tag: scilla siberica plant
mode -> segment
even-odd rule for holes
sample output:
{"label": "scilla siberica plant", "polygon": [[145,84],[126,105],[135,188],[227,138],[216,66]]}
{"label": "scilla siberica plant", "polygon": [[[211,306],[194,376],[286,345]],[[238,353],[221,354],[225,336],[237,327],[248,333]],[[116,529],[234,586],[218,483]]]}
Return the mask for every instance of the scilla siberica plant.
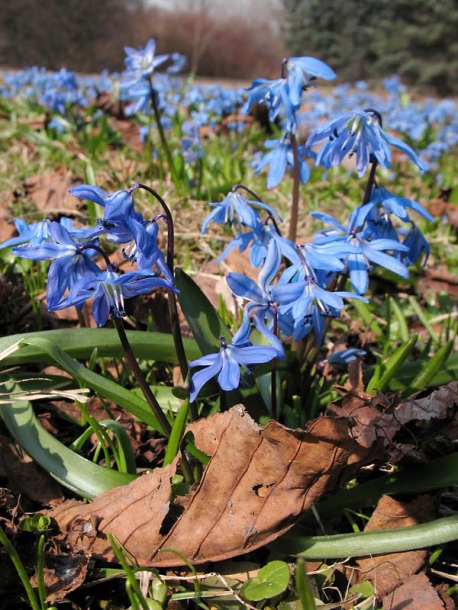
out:
{"label": "scilla siberica plant", "polygon": [[[317,78],[332,80],[336,75],[325,63],[311,57],[294,57],[283,61],[281,78],[274,80],[259,79],[253,82],[243,109],[247,113],[254,103],[266,104],[271,120],[279,119],[284,131],[280,140],[266,144],[271,149],[259,163],[256,173],[268,166],[268,189],[283,181],[288,165],[293,173],[293,192],[288,238],[282,236],[279,227],[282,221],[278,213],[247,187],[237,183],[221,202],[210,203],[213,209],[203,222],[202,233],[213,222],[230,226],[236,233],[218,260],[224,259],[231,250],[248,251],[252,265],[260,270],[257,281],[241,273],[229,272],[226,279],[233,294],[244,301],[244,311],[238,329],[231,341],[225,336],[218,337],[219,349],[209,350],[190,364],[189,394],[191,402],[195,401],[204,386],[215,376],[222,392],[235,391],[254,365],[271,362],[270,396],[267,400],[272,418],[278,416],[277,362],[285,361],[286,351],[291,351],[285,341],[291,337],[303,362],[312,362],[315,348],[322,343],[330,319],[339,318],[348,299],[366,302],[369,274],[374,266],[383,267],[404,278],[408,277],[408,266],[429,252],[426,241],[410,216],[411,210],[432,221],[430,214],[417,202],[391,193],[376,181],[376,166],[390,167],[392,146],[404,153],[423,171],[422,162],[409,146],[384,131],[380,114],[375,109],[358,109],[319,126],[303,145],[298,143],[297,132],[303,94]],[[170,436],[171,424],[144,378],[130,348],[123,325],[125,299],[160,289],[167,290],[173,337],[183,379],[188,377],[188,367],[181,337],[175,297],[173,217],[161,195],[144,185],[135,184],[131,188],[110,194],[96,186],[80,185],[70,191],[78,198],[89,200],[103,207],[103,217],[94,228],[74,229],[70,221],[52,222],[47,220],[30,225],[16,220],[19,236],[4,243],[2,247],[12,246],[15,255],[34,260],[50,260],[47,293],[48,308],[53,311],[72,306],[81,309],[89,299],[93,299],[93,315],[98,326],[103,326],[110,317],[118,332],[128,361],[165,435]],[[338,165],[344,158],[355,156],[358,176],[369,173],[361,204],[352,213],[346,225],[324,213],[313,212],[314,217],[329,225],[305,243],[296,243],[296,233],[300,182],[307,182],[310,172],[305,158],[313,158],[317,164],[329,168]],[[156,56],[154,41],[150,41],[143,50],[127,49],[126,71],[122,77],[122,86],[150,104],[160,129],[160,110],[151,80],[155,68],[168,60],[169,56]],[[155,217],[147,219],[135,208],[134,193],[139,187],[146,190],[158,200],[162,209]],[[122,245],[125,258],[137,267],[123,274],[113,265],[100,244],[102,239]],[[168,231],[167,253],[163,254],[157,243],[158,223],[165,220]],[[411,228],[403,237],[392,218],[409,223]],[[350,350],[341,356],[344,363],[362,355],[361,350]],[[263,338],[263,345],[252,345],[252,323]],[[167,156],[170,152],[162,129],[161,136]],[[348,276],[353,292],[343,286]],[[95,261],[96,257],[104,261],[101,268]],[[322,148],[316,152],[311,149],[320,143]]]}
{"label": "scilla siberica plant", "polygon": [[[258,282],[241,273],[229,273],[226,279],[234,295],[241,298],[245,305],[242,324],[237,334],[248,338],[252,320],[257,330],[261,332],[276,352],[276,358],[283,359],[281,340],[291,337],[298,343],[310,334],[312,340],[301,353],[305,361],[312,357],[323,340],[329,319],[339,317],[345,305],[343,299],[355,299],[367,302],[363,295],[368,289],[370,271],[377,265],[407,279],[409,274],[407,267],[429,252],[428,245],[420,230],[410,218],[409,212],[414,211],[432,222],[432,217],[417,201],[395,195],[377,184],[375,176],[377,164],[390,169],[392,146],[405,154],[424,172],[424,165],[411,147],[383,130],[381,115],[374,109],[357,109],[321,125],[312,132],[304,146],[299,145],[296,136],[302,95],[317,77],[329,80],[335,78],[333,71],[322,62],[313,58],[304,57],[283,60],[281,79],[273,80],[258,79],[253,82],[243,111],[248,112],[255,102],[267,105],[270,120],[279,119],[285,132],[279,141],[265,143],[272,151],[266,154],[255,169],[256,173],[269,166],[267,188],[275,187],[284,177],[286,168],[290,165],[293,175],[293,191],[288,239],[281,236],[278,226],[279,216],[254,193],[241,185],[236,185],[222,202],[211,204],[214,208],[204,221],[201,232],[205,232],[210,221],[230,225],[236,234],[218,260],[224,259],[231,250],[248,251],[252,265],[260,268]],[[304,157],[314,157],[316,164],[328,168],[337,166],[347,157],[355,157],[358,177],[370,170],[360,206],[353,211],[346,226],[326,213],[312,212],[313,216],[331,226],[313,235],[311,242],[295,244],[300,182],[307,182],[310,173]],[[411,228],[404,237],[392,221],[393,217],[410,224]],[[272,372],[271,414],[276,415],[275,372]],[[348,275],[353,292],[341,290]],[[360,350],[345,356],[344,363],[362,354]],[[317,154],[311,149],[318,144],[323,144]],[[240,195],[242,189],[249,193],[250,200]],[[260,215],[264,210],[265,220]]]}

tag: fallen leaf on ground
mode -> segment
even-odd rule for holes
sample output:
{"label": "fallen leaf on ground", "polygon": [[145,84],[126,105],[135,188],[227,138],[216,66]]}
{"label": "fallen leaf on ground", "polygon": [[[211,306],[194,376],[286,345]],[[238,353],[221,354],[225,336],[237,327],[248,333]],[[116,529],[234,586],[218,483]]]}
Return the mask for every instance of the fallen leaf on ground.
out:
{"label": "fallen leaf on ground", "polygon": [[425,573],[412,576],[401,586],[383,600],[383,610],[444,610],[445,606],[440,597],[433,587]]}
{"label": "fallen leaf on ground", "polygon": [[76,184],[76,180],[70,172],[61,173],[50,171],[38,175],[30,176],[23,182],[27,195],[29,195],[39,211],[47,213],[61,213],[73,211],[77,208],[78,202],[74,196],[70,195],[68,191]]}
{"label": "fallen leaf on ground", "polygon": [[[89,558],[83,554],[75,555],[63,554],[45,553],[45,563],[43,572],[43,576],[46,593],[46,602],[53,604],[58,601],[63,600],[70,592],[79,588],[84,582],[86,578]],[[30,579],[33,587],[37,587],[39,582],[35,573]]]}
{"label": "fallen leaf on ground", "polygon": [[430,293],[436,294],[444,292],[452,299],[456,299],[458,296],[458,279],[457,275],[452,273],[445,267],[435,267],[431,268],[427,268],[425,271],[426,276],[425,281],[418,282],[418,290],[423,297],[428,300],[432,294]]}
{"label": "fallen leaf on ground", "polygon": [[[357,393],[350,391],[339,401],[330,406],[329,411],[335,415],[351,418],[353,422],[351,429],[352,436],[363,446],[369,447],[378,441],[386,447],[391,447],[398,432],[410,424],[414,425],[410,433],[410,439],[428,435],[428,422],[435,420],[442,420],[452,417],[458,406],[458,382],[454,381],[438,389],[419,392],[403,402],[396,404],[397,398],[390,398],[381,394],[375,398],[363,393]],[[402,444],[397,443],[396,450],[396,461],[402,457]]]}
{"label": "fallen leaf on ground", "polygon": [[170,512],[171,480],[177,469],[178,457],[172,464],[137,479],[127,486],[113,489],[101,495],[89,505],[72,500],[49,512],[57,522],[66,545],[75,550],[81,550],[110,561],[115,558],[106,536],[110,532],[141,566],[171,566],[184,565],[179,556],[163,548],[176,550],[194,564],[227,559],[253,550],[270,542],[288,530],[305,510],[310,507],[326,492],[331,491],[375,456],[373,450],[362,447],[349,436],[347,421],[322,417],[310,423],[307,431],[289,429],[271,420],[264,428],[256,424],[240,405],[226,412],[192,423],[187,430],[193,434],[196,446],[212,458],[205,470],[201,481],[191,489],[187,496],[177,498],[174,503],[184,511],[174,521]]}
{"label": "fallen leaf on ground", "polygon": [[[412,575],[419,571],[423,566],[427,553],[424,549],[398,553],[392,553],[359,559],[357,561],[359,568],[358,581],[369,579],[375,587],[379,601],[396,589]],[[421,496],[409,504],[399,502],[388,496],[383,496],[378,503],[374,512],[367,524],[364,531],[388,530],[416,525],[421,521],[426,521],[434,518],[433,500],[427,496]]]}
{"label": "fallen leaf on ground", "polygon": [[0,436],[0,476],[6,478],[8,482],[8,486],[11,491],[24,494],[34,501],[40,502],[48,506],[59,502],[63,500],[63,494],[60,485],[44,470],[26,454],[10,439],[4,436]]}

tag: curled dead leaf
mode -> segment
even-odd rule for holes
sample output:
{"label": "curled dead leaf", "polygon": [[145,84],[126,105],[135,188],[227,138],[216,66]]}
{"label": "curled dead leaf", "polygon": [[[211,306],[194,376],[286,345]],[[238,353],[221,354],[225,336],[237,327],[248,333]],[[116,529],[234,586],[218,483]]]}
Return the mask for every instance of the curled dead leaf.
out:
{"label": "curled dead leaf", "polygon": [[74,501],[66,503],[48,513],[55,519],[62,533],[62,538],[69,547],[110,561],[115,559],[106,534],[111,533],[135,559],[140,566],[171,566],[184,565],[180,557],[164,548],[176,550],[194,564],[227,559],[253,550],[270,542],[288,530],[305,510],[310,507],[326,492],[331,491],[374,457],[373,451],[358,444],[348,433],[347,421],[322,417],[310,423],[308,430],[291,430],[271,420],[264,428],[253,422],[242,406],[236,406],[229,411],[195,422],[188,427],[198,448],[211,457],[200,482],[191,489],[188,495],[174,500],[184,512],[174,521],[170,517],[171,480],[177,469],[178,461],[137,479],[130,484],[104,493],[89,505]]}
{"label": "curled dead leaf", "polygon": [[[425,572],[412,576],[401,586],[392,593],[384,598],[383,603],[383,610],[417,610],[421,608],[423,610],[444,610],[445,606],[439,595],[434,589]],[[451,598],[447,598],[451,601]]]}
{"label": "curled dead leaf", "polygon": [[[399,403],[398,397],[389,397],[381,394],[375,398],[363,393],[350,391],[338,402],[332,404],[329,411],[337,417],[345,417],[351,420],[350,428],[353,437],[363,446],[369,447],[378,442],[386,447],[391,447],[397,433],[408,425],[413,426],[409,437],[414,438],[421,434],[428,436],[427,425],[435,420],[444,420],[452,416],[457,411],[458,403],[458,382],[454,381],[437,389],[418,392],[406,400]],[[398,461],[402,456],[402,446],[397,445],[396,456],[392,455],[391,460]]]}
{"label": "curled dead leaf", "polygon": [[[359,573],[358,572],[359,581],[369,579],[376,589],[378,598],[381,599],[402,585],[405,581],[422,568],[427,554],[427,550],[415,550],[405,552],[393,553],[358,559]],[[383,496],[378,503],[374,512],[363,531],[387,530],[412,526],[422,521],[427,521],[434,518],[434,504],[432,498],[428,496],[421,496],[407,505],[387,496]]]}

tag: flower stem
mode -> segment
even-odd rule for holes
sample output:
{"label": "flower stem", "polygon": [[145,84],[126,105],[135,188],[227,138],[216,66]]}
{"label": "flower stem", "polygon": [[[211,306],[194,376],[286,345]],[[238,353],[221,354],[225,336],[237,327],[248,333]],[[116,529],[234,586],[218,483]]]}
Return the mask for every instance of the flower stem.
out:
{"label": "flower stem", "polygon": [[[168,304],[173,338],[182,377],[186,379],[188,372],[188,368],[179,321],[177,303],[176,297],[174,291],[168,291]],[[162,197],[155,191],[146,185],[142,184],[137,184],[138,188],[144,189],[151,194],[158,200],[162,207],[166,216],[168,236],[167,239],[167,251],[166,262],[173,277],[174,275],[174,226],[172,213]]]}
{"label": "flower stem", "polygon": [[295,242],[297,235],[298,213],[299,205],[300,183],[299,158],[299,153],[297,141],[295,134],[291,133],[290,138],[293,156],[293,185],[292,200],[289,231],[289,239],[294,242]]}
{"label": "flower stem", "polygon": [[377,159],[373,158],[372,163],[365,190],[363,198],[362,205],[367,204],[370,200],[373,186],[376,184],[375,179],[375,173],[378,163]]}
{"label": "flower stem", "polygon": [[181,193],[181,184],[178,176],[176,170],[172,154],[166,138],[165,132],[161,122],[161,115],[157,98],[157,92],[152,83],[150,78],[149,83],[150,87],[151,103],[155,118],[162,147],[168,163],[173,182],[179,193]]}
{"label": "flower stem", "polygon": [[[272,419],[277,420],[277,359],[273,358],[271,365],[271,413]],[[275,308],[273,319],[273,334],[278,337],[278,327],[277,322],[278,318],[277,311]]]}
{"label": "flower stem", "polygon": [[29,602],[33,610],[40,610],[41,606],[32,587],[26,571],[22,562],[13,544],[11,543],[4,530],[0,526],[0,545],[2,545],[10,558],[25,589]]}
{"label": "flower stem", "polygon": [[[173,339],[180,369],[183,380],[187,379],[188,371],[188,367],[186,355],[184,348],[178,313],[177,301],[175,292],[167,290],[169,315]],[[137,187],[145,190],[155,197],[161,205],[166,216],[167,226],[167,246],[166,261],[173,278],[174,276],[174,225],[172,213],[162,197],[153,189],[143,184],[138,184]],[[198,419],[198,415],[195,402],[190,402],[190,420],[194,421]]]}
{"label": "flower stem", "polygon": [[121,342],[126,358],[132,372],[160,426],[165,437],[169,439],[171,431],[171,426],[169,422],[146,380],[135,357],[127,337],[122,319],[113,317],[113,320]]}

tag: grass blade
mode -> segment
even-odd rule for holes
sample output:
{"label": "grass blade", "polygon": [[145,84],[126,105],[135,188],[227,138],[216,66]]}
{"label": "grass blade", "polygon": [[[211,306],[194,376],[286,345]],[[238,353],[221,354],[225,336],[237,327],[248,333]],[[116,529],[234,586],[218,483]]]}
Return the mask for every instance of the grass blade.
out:
{"label": "grass blade", "polygon": [[408,358],[416,344],[419,337],[415,335],[406,343],[400,346],[392,355],[383,366],[383,372],[379,380],[372,379],[367,388],[367,392],[372,392],[375,390],[382,392],[404,363]]}

